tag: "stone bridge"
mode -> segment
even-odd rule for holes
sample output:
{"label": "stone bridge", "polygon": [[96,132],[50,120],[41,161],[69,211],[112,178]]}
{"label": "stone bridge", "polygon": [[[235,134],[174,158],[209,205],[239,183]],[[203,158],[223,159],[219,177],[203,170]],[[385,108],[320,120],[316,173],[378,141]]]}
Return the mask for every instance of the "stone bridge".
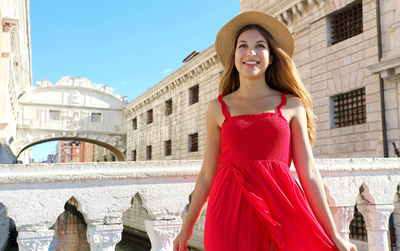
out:
{"label": "stone bridge", "polygon": [[[53,230],[48,230],[64,210],[65,203],[72,197],[79,202],[78,210],[83,214],[88,227],[87,236],[92,250],[114,250],[116,243],[120,240],[123,227],[122,215],[131,205],[133,197],[138,194],[141,199],[141,205],[149,214],[144,223],[152,245],[152,250],[172,250],[172,242],[182,224],[181,216],[189,202],[189,195],[193,190],[202,162],[195,160],[184,161],[164,161],[61,164],[0,165],[0,207],[4,206],[6,215],[14,220],[18,233],[19,250],[47,250],[54,234]],[[380,159],[360,158],[359,159],[316,159],[316,163],[323,177],[330,207],[341,235],[349,239],[349,227],[355,204],[364,217],[368,233],[368,251],[389,251],[388,238],[388,217],[393,213],[396,230],[400,229],[400,210],[399,195],[400,173],[400,160],[392,158]],[[398,248],[400,243],[399,231],[396,231]]]}
{"label": "stone bridge", "polygon": [[34,145],[49,141],[58,140],[73,140],[89,142],[102,146],[112,151],[120,161],[125,159],[126,133],[124,118],[122,109],[126,104],[124,98],[112,93],[112,89],[106,86],[98,88],[88,79],[75,77],[64,77],[54,85],[48,81],[45,80],[38,82],[39,87],[32,87],[26,90],[19,98],[19,104],[17,124],[17,138],[15,144],[17,157],[26,149]]}

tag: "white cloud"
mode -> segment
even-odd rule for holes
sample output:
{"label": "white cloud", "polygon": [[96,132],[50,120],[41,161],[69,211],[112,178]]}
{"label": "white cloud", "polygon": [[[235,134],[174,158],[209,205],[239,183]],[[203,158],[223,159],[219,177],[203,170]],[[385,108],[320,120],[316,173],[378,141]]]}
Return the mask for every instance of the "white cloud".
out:
{"label": "white cloud", "polygon": [[172,70],[170,69],[166,69],[162,71],[162,74],[166,74],[170,72]]}

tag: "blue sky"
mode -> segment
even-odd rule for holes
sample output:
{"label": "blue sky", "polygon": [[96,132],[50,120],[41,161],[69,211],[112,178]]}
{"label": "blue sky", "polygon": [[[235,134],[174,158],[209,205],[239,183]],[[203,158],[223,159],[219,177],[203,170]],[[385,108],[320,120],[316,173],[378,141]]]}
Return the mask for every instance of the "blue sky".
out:
{"label": "blue sky", "polygon": [[[114,93],[128,97],[129,102],[134,99],[184,64],[181,61],[192,52],[204,50],[213,44],[218,30],[228,21],[239,13],[240,1],[225,0],[179,1],[172,0],[166,1],[155,0],[151,1],[128,0],[122,1],[82,1],[72,0],[64,1],[36,0],[30,2],[31,18],[32,68],[34,82],[46,78],[54,84],[65,75],[85,77],[97,84],[106,84],[114,89]],[[32,147],[34,160],[41,160],[49,153],[54,153],[56,142],[50,142]]]}

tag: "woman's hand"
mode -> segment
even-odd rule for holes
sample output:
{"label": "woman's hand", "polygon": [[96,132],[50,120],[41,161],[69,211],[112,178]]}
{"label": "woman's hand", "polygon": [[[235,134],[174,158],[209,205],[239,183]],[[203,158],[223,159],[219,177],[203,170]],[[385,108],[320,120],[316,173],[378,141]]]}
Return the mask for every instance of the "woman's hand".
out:
{"label": "woman's hand", "polygon": [[192,230],[189,234],[187,231],[183,231],[181,230],[173,242],[173,251],[188,251],[188,249],[187,244],[192,234]]}
{"label": "woman's hand", "polygon": [[346,240],[341,237],[337,237],[334,241],[335,246],[341,251],[357,251],[357,249],[355,245]]}

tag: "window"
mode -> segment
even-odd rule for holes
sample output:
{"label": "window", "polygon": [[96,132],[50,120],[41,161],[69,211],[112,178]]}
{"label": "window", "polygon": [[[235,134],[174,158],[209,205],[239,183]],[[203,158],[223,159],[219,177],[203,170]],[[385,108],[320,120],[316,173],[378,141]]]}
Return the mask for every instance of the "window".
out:
{"label": "window", "polygon": [[132,130],[136,130],[137,128],[137,118],[136,116],[133,120],[132,118]]}
{"label": "window", "polygon": [[172,152],[171,145],[172,147],[171,140],[166,140],[168,141],[164,141],[164,155],[167,156],[171,156]]}
{"label": "window", "polygon": [[350,238],[353,239],[364,241],[367,241],[367,234],[366,225],[363,217],[361,213],[358,210],[356,205],[354,209],[354,214],[353,219],[350,224]]}
{"label": "window", "polygon": [[189,89],[189,105],[191,105],[195,103],[199,102],[199,86],[198,84],[190,88]]}
{"label": "window", "polygon": [[91,116],[91,122],[96,123],[100,123],[101,121],[101,115],[103,114],[99,113],[92,113]]}
{"label": "window", "polygon": [[148,146],[146,146],[146,160],[151,160],[152,158],[152,146],[150,145]]}
{"label": "window", "polygon": [[165,102],[165,115],[168,116],[168,115],[172,114],[172,98],[170,99]]}
{"label": "window", "polygon": [[149,124],[153,122],[153,110],[151,109],[147,111],[147,124]]}
{"label": "window", "polygon": [[189,152],[194,152],[198,151],[198,133],[193,133],[195,134],[190,134],[189,137]]}
{"label": "window", "polygon": [[111,159],[114,163],[116,160],[116,159],[115,155],[111,155]]}
{"label": "window", "polygon": [[366,111],[365,92],[365,88],[362,88],[345,93],[337,95],[331,97],[333,108],[333,122],[334,127],[343,127],[365,123],[366,123]]}
{"label": "window", "polygon": [[131,156],[131,160],[134,161],[138,160],[135,158],[137,157],[136,154],[136,149],[134,150],[132,150]]}
{"label": "window", "polygon": [[328,40],[328,46],[332,45],[349,38],[359,34],[363,32],[362,6],[362,1],[359,0],[331,14],[327,18],[327,24],[328,30],[330,37]]}
{"label": "window", "polygon": [[60,111],[56,110],[49,110],[49,119],[52,120],[59,120],[60,118]]}

